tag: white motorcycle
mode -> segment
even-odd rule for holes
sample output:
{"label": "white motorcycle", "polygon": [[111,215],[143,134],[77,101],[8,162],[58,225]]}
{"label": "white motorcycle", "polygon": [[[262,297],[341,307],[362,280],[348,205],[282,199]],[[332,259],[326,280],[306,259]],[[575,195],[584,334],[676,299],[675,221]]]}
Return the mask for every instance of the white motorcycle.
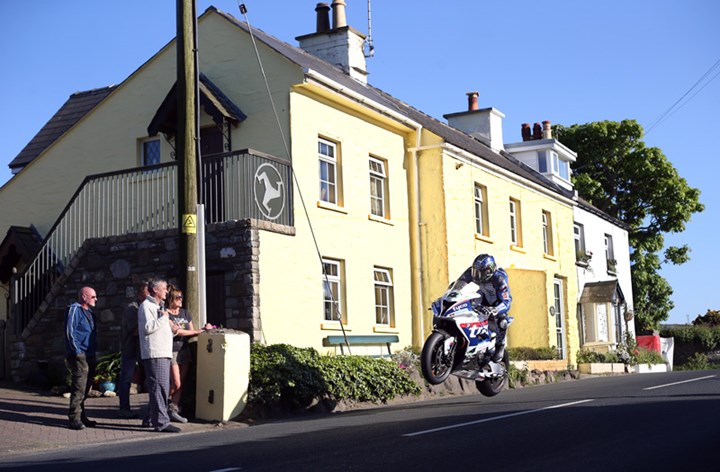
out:
{"label": "white motorcycle", "polygon": [[[477,292],[478,286],[471,283],[456,291],[452,288],[432,304],[434,328],[424,344],[421,357],[422,374],[427,382],[434,385],[444,382],[451,374],[465,379],[474,380],[479,391],[486,396],[495,396],[505,388],[509,370],[509,357],[506,349],[501,362],[494,362],[492,358],[495,352],[495,310],[489,307],[480,307],[477,313],[473,308],[472,300],[481,297]],[[512,321],[512,317],[506,317],[508,326]]]}

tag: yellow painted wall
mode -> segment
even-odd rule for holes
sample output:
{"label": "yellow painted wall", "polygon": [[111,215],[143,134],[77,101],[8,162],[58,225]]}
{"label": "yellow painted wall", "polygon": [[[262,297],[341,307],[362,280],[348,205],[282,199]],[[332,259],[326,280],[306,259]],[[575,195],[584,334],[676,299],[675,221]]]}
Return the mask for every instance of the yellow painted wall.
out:
{"label": "yellow painted wall", "polygon": [[[566,316],[565,330],[569,356],[572,360],[579,345],[575,302],[577,293],[573,231],[573,209],[568,202],[523,183],[518,177],[505,175],[487,166],[445,150],[441,158],[438,150],[430,150],[421,156],[421,188],[427,193],[423,196],[422,219],[427,225],[424,233],[431,235],[424,239],[427,274],[432,274],[427,283],[426,303],[428,304],[445,290],[448,284],[457,278],[471,263],[477,254],[488,253],[494,256],[499,266],[511,273],[510,284],[513,301],[510,314],[517,318],[508,337],[510,345],[536,347],[555,345],[554,320],[549,319],[548,308],[553,301],[553,279],[558,275],[563,281]],[[490,233],[488,238],[476,237],[474,214],[474,183],[486,186],[487,193]],[[509,201],[511,197],[521,202],[522,249],[510,246]],[[553,257],[544,256],[542,233],[542,210],[549,211],[552,216],[553,242]],[[425,326],[426,334],[431,328],[431,316],[427,314]],[[446,241],[446,248],[442,247],[444,237]]]}
{"label": "yellow painted wall", "polygon": [[[410,264],[407,188],[404,165],[405,153],[404,136],[314,95],[311,91],[301,89],[290,94],[293,161],[298,183],[295,189],[295,220],[296,236],[290,237],[268,232],[260,232],[260,294],[263,329],[266,341],[271,344],[281,342],[327,350],[333,348],[322,348],[321,341],[324,336],[341,334],[338,322],[324,321],[323,309],[322,270],[302,206],[304,199],[321,256],[344,261],[345,301],[348,334],[398,333],[401,341],[394,348],[401,348],[411,343],[411,305]],[[338,143],[342,170],[342,206],[318,205],[319,190],[317,146],[318,136]],[[370,212],[368,160],[370,155],[387,160],[391,219],[385,222],[369,219]],[[373,265],[392,269],[394,292],[395,326],[389,330],[375,324]],[[354,347],[352,353],[364,352],[362,347]]]}

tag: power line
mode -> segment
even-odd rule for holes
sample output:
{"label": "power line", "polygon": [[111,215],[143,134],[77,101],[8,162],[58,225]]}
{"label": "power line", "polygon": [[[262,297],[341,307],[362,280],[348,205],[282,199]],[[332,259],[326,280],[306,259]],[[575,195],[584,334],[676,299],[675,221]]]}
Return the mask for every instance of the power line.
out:
{"label": "power line", "polygon": [[689,89],[664,112],[650,123],[648,125],[645,131],[645,135],[649,134],[651,130],[658,126],[674,113],[679,110],[696,96],[701,91],[715,79],[720,75],[720,71],[714,75],[701,87],[686,100],[681,104],[686,97],[720,66],[720,58],[693,84],[693,86]]}

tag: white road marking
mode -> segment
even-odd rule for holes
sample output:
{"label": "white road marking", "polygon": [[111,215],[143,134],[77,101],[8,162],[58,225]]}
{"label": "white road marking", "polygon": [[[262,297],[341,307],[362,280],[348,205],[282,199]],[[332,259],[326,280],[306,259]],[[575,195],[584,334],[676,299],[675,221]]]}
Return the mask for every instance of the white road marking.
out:
{"label": "white road marking", "polygon": [[517,416],[530,414],[548,410],[560,408],[575,405],[593,401],[593,399],[588,399],[562,404],[549,406],[543,408],[520,412],[489,418],[468,422],[437,428],[412,433],[404,434],[403,437],[409,437],[421,435],[445,430],[468,426],[487,422],[494,421]]}
{"label": "white road marking", "polygon": [[645,388],[642,390],[650,390],[667,387],[696,381],[703,380],[711,378],[716,377],[715,375],[712,375],[708,376],[697,378],[666,384],[650,387]]}

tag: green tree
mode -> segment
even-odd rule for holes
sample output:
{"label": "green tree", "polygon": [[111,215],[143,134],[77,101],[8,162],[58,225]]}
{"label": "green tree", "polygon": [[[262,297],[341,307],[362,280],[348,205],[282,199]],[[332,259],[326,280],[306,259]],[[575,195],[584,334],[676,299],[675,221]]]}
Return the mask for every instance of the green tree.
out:
{"label": "green tree", "polygon": [[664,234],[682,232],[693,213],[704,211],[704,206],[699,202],[700,190],[689,186],[658,147],[647,147],[643,141],[644,129],[634,120],[624,120],[620,122],[604,121],[566,127],[559,125],[555,127],[555,137],[578,154],[577,160],[573,167],[573,182],[580,196],[598,208],[628,225],[631,250],[632,275],[635,304],[636,324],[639,329],[657,329],[661,321],[666,319],[674,305],[670,299],[672,288],[658,273],[663,263],[681,264],[689,260],[689,246],[666,248],[662,260],[659,255],[664,245]]}
{"label": "green tree", "polygon": [[720,326],[720,310],[714,310],[708,309],[705,315],[700,315],[693,321],[693,325],[700,326],[704,326],[713,327]]}

